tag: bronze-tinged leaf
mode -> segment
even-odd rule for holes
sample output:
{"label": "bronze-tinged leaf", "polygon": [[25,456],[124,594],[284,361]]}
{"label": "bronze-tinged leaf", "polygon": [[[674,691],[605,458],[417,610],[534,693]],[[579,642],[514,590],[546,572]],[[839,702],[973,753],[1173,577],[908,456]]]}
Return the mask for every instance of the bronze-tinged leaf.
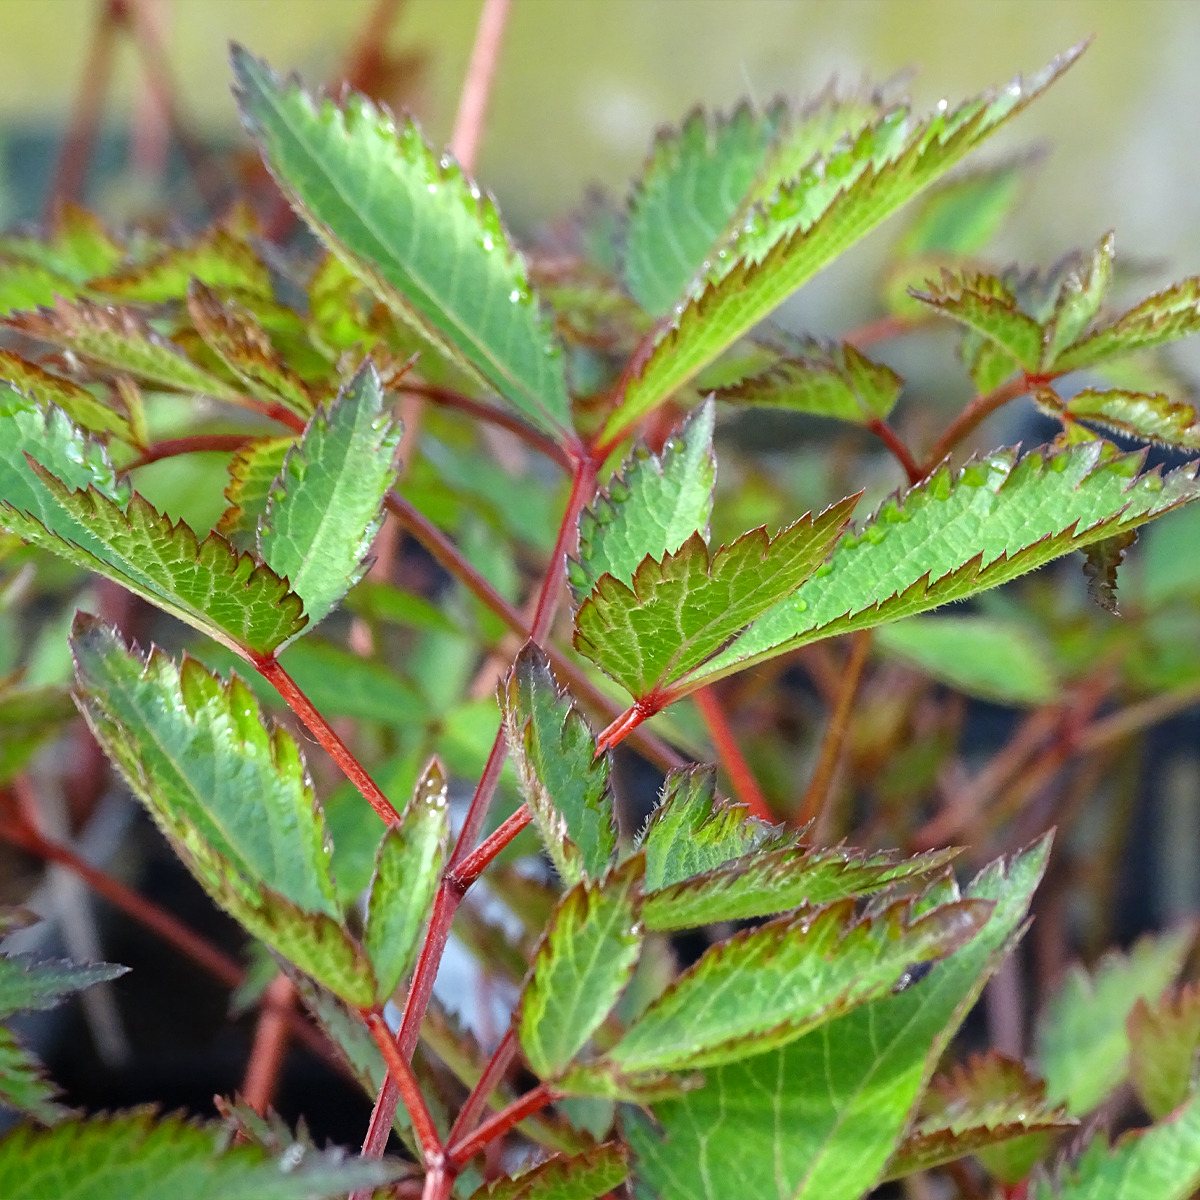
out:
{"label": "bronze-tinged leaf", "polygon": [[1084,550],[1085,557],[1084,570],[1089,597],[1102,608],[1114,615],[1119,615],[1116,592],[1117,582],[1117,570],[1124,558],[1126,551],[1136,542],[1138,529],[1131,529],[1114,536],[1088,545]]}

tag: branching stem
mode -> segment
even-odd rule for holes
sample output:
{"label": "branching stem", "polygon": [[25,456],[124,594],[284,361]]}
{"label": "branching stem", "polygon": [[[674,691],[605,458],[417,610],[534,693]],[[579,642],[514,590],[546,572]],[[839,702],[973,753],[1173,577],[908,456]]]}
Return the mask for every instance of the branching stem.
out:
{"label": "branching stem", "polygon": [[421,1146],[426,1165],[431,1171],[441,1167],[445,1158],[444,1148],[418,1082],[407,1058],[399,1052],[380,1008],[362,1010],[361,1015],[381,1052],[388,1067],[390,1077],[395,1080],[411,1120],[414,1132]]}
{"label": "branching stem", "polygon": [[1030,388],[1028,378],[1024,375],[1001,385],[985,395],[978,396],[968,404],[938,439],[921,468],[919,478],[923,479],[933,472],[948,454],[975,430],[986,418],[1012,400],[1026,393]]}
{"label": "branching stem", "polygon": [[539,1111],[557,1099],[558,1095],[550,1085],[542,1083],[484,1122],[469,1136],[460,1142],[451,1144],[446,1152],[451,1167],[460,1168],[495,1139],[506,1133],[521,1121]]}
{"label": "branching stem", "polygon": [[761,792],[756,779],[737,742],[720,699],[713,687],[705,687],[692,692],[692,698],[700,712],[711,737],[721,763],[729,777],[735,796],[756,817],[769,822],[775,819]]}
{"label": "branching stem", "polygon": [[873,418],[865,427],[881,440],[905,471],[910,485],[920,482],[924,475],[922,467],[916,462],[907,446],[887,422],[879,418]]}
{"label": "branching stem", "polygon": [[453,1145],[463,1140],[474,1128],[490,1096],[499,1084],[515,1057],[517,1050],[516,1032],[510,1026],[486,1066],[478,1082],[471,1092],[460,1111],[448,1135],[448,1144]]}

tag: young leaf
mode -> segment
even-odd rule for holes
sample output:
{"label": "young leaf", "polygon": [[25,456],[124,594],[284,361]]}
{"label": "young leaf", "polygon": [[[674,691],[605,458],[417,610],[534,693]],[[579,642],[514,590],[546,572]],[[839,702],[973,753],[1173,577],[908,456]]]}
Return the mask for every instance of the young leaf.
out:
{"label": "young leaf", "polygon": [[1039,323],[1020,309],[1017,299],[1002,280],[994,276],[964,272],[957,274],[942,270],[940,285],[927,280],[927,290],[911,292],[912,296],[936,311],[961,322],[998,345],[1028,371],[1036,371],[1042,358],[1043,330]]}
{"label": "young leaf", "polygon": [[707,1071],[705,1087],[653,1106],[658,1128],[635,1112],[626,1114],[626,1132],[637,1158],[636,1175],[662,1200],[721,1200],[733,1196],[787,1196],[791,1200],[858,1200],[877,1183],[943,1050],[1006,951],[1013,946],[1048,857],[1049,841],[1045,839],[1008,863],[992,863],[968,889],[968,898],[996,902],[994,913],[975,937],[913,985],[849,1012],[784,1047]]}
{"label": "young leaf", "polygon": [[972,696],[1002,704],[1033,705],[1051,703],[1058,693],[1059,685],[1047,650],[1026,626],[1009,621],[975,615],[914,617],[882,627],[876,641],[882,650],[912,664],[930,676]]}
{"label": "young leaf", "polygon": [[752,626],[728,648],[687,679],[688,690],[794,647],[841,632],[870,627],[975,594],[1021,575],[1072,550],[1133,528],[1194,498],[1200,489],[1192,465],[1162,476],[1156,471],[1137,475],[1145,453],[1104,458],[1099,441],[1059,450],[1043,448],[1019,458],[1012,448],[972,460],[957,474],[944,465],[922,484],[885,502],[864,526],[838,544],[825,568]]}
{"label": "young leaf", "polygon": [[1172,1118],[1148,1128],[1128,1131],[1110,1150],[1102,1136],[1095,1138],[1077,1164],[1063,1172],[1054,1185],[1044,1179],[1034,1182],[1029,1200],[1186,1200],[1200,1184],[1200,1098],[1194,1098]]}
{"label": "young leaf", "polygon": [[1115,321],[1076,341],[1056,356],[1052,368],[1058,373],[1094,366],[1109,359],[1145,348],[1180,339],[1200,330],[1200,277],[1192,277],[1144,300]]}
{"label": "young leaf", "polygon": [[1078,1123],[1046,1102],[1044,1082],[1029,1074],[1023,1064],[994,1052],[973,1057],[966,1065],[957,1065],[951,1075],[935,1079],[924,1099],[918,1121],[887,1165],[887,1178],[894,1179],[1025,1138],[1026,1156],[1024,1170],[1016,1171],[1012,1183],[1024,1177],[1049,1146],[1049,1138],[1032,1136],[1069,1128]]}
{"label": "young leaf", "polygon": [[401,432],[400,425],[391,421],[377,373],[368,363],[326,408],[318,409],[299,443],[289,451],[259,523],[258,542],[261,555],[271,569],[289,580],[292,590],[302,598],[311,630],[358,581],[365,571],[364,558],[381,523],[383,499],[397,477],[395,458]]}
{"label": "young leaf", "polygon": [[1127,955],[1113,952],[1105,956],[1090,975],[1079,966],[1074,967],[1046,1006],[1038,1023],[1036,1064],[1047,1082],[1049,1099],[1064,1102],[1071,1115],[1083,1115],[1100,1103],[1128,1074],[1130,1045],[1125,1022],[1139,999],[1156,1001],[1177,977],[1194,938],[1194,929],[1187,928],[1168,934],[1142,937]]}
{"label": "young leaf", "polygon": [[65,203],[59,210],[44,237],[21,233],[10,233],[0,237],[0,253],[28,261],[78,284],[110,271],[125,257],[126,248],[114,239],[95,215],[72,203]]}
{"label": "young leaf", "polygon": [[872,916],[855,920],[855,900],[850,898],[817,910],[778,919],[715,945],[665,991],[608,1053],[625,1072],[686,1069],[727,1064],[794,1040],[810,1030],[891,990],[913,964],[944,958],[976,934],[992,913],[992,903],[968,900],[939,906],[916,917],[908,900],[900,901]]}
{"label": "young leaf", "polygon": [[642,938],[638,915],[644,860],[635,854],[601,883],[577,883],[562,899],[545,932],[515,1016],[520,1043],[534,1072],[549,1080],[563,1071],[607,1016],[631,976],[638,958]]}
{"label": "young leaf", "polygon": [[130,375],[140,381],[169,389],[206,395],[222,400],[237,401],[238,390],[193,363],[180,348],[153,330],[143,318],[131,309],[99,306],[81,298],[73,302],[61,298],[51,307],[43,307],[34,312],[17,313],[6,318],[5,324],[26,335],[73,352],[103,368]]}
{"label": "young leaf", "polygon": [[1139,1098],[1153,1119],[1160,1120],[1184,1102],[1194,1092],[1198,1056],[1200,1052],[1200,985],[1186,985],[1175,993],[1165,993],[1152,1005],[1140,997],[1128,1017],[1126,1025],[1130,1043],[1130,1076]]}
{"label": "young leaf", "polygon": [[55,1101],[60,1091],[47,1077],[41,1064],[17,1039],[7,1028],[0,1027],[0,1109],[10,1109],[24,1113],[45,1125],[51,1125],[67,1116],[70,1111]]}
{"label": "young leaf", "polygon": [[503,702],[508,743],[522,790],[549,853],[561,878],[569,885],[604,876],[616,848],[616,832],[613,819],[613,800],[609,783],[610,755],[597,753],[595,738],[567,692],[559,692],[544,653],[530,642],[519,655],[504,685]]}
{"label": "young leaf", "polygon": [[1084,261],[1067,273],[1060,283],[1053,316],[1047,325],[1043,355],[1043,366],[1048,369],[1054,366],[1061,353],[1085,334],[1098,312],[1112,278],[1115,238],[1110,231],[1100,241],[1089,262]]}
{"label": "young leaf", "polygon": [[612,442],[761,320],[794,291],[902,205],[957,164],[970,151],[1050,85],[1083,51],[1077,46],[1024,85],[1018,79],[997,95],[970,101],[951,113],[943,107],[925,121],[913,121],[904,109],[888,113],[849,144],[813,161],[792,184],[782,187],[772,202],[753,214],[739,232],[733,252],[717,258],[704,290],[680,311],[606,426],[603,436]]}
{"label": "young leaf", "polygon": [[251,690],[235,675],[226,685],[187,656],[178,667],[157,649],[145,660],[128,651],[113,632],[85,614],[78,614],[72,636],[81,707],[96,738],[194,875],[221,906],[227,908],[249,931],[353,1004],[366,1007],[375,1001],[375,984],[368,958],[344,928],[329,867],[331,848],[297,744],[283,729],[266,730]]}
{"label": "young leaf", "polygon": [[780,408],[862,424],[876,418],[887,418],[899,397],[905,383],[891,368],[868,359],[849,344],[814,342],[811,355],[781,358],[766,371],[717,390],[714,399],[730,403]]}
{"label": "young leaf", "polygon": [[229,1147],[220,1123],[207,1126],[174,1116],[156,1122],[151,1111],[143,1110],[62,1122],[47,1132],[19,1126],[0,1140],[0,1193],[8,1200],[176,1200],[317,1200],[343,1196],[352,1189],[380,1187],[401,1175],[403,1166],[394,1160],[376,1161],[345,1157],[342,1151],[307,1152],[297,1161],[277,1162],[252,1143]]}
{"label": "young leaf", "polygon": [[790,594],[818,568],[845,527],[857,495],[830,507],[814,519],[811,512],[770,539],[764,528],[749,532],[711,556],[698,531],[675,553],[642,560],[629,587],[610,576],[603,577],[576,614],[575,646],[639,699],[655,696],[711,657],[758,616]]}
{"label": "young leaf", "polygon": [[627,1150],[616,1143],[599,1146],[581,1155],[572,1158],[556,1155],[519,1175],[499,1178],[472,1193],[471,1200],[593,1200],[618,1187],[628,1175]]}
{"label": "young leaf", "polygon": [[310,416],[314,408],[314,398],[307,385],[286,363],[252,313],[234,301],[223,303],[213,290],[196,280],[192,280],[187,291],[188,310],[197,330],[208,346],[251,396],[267,404],[279,403],[304,417]]}
{"label": "young leaf", "polygon": [[271,488],[281,471],[288,452],[296,443],[295,437],[258,438],[237,452],[229,463],[230,482],[224,493],[229,505],[216,526],[216,531],[244,550],[255,548],[259,518],[265,513]]}
{"label": "young leaf", "polygon": [[129,968],[109,963],[79,964],[67,961],[36,961],[25,955],[0,956],[0,1020],[19,1012],[54,1008],[70,993],[123,976]]}
{"label": "young leaf", "polygon": [[427,767],[399,823],[391,826],[385,833],[377,852],[375,872],[370,885],[363,944],[374,965],[380,1003],[389,998],[416,958],[420,934],[434,901],[449,832],[446,778],[436,758]]}
{"label": "young leaf", "polygon": [[785,112],[780,104],[761,114],[744,101],[732,114],[711,116],[701,109],[694,110],[679,128],[661,131],[630,199],[624,267],[625,282],[634,299],[655,317],[666,315],[722,239],[760,171]]}
{"label": "young leaf", "polygon": [[916,203],[906,230],[892,252],[898,256],[971,255],[981,252],[997,233],[1018,199],[1030,164],[1027,158],[1012,159],[957,175],[932,188]]}
{"label": "young leaf", "polygon": [[562,354],[529,286],[524,262],[511,246],[494,207],[450,160],[439,162],[410,119],[399,122],[358,93],[349,93],[341,109],[325,98],[312,99],[294,79],[282,84],[266,65],[236,46],[232,58],[242,116],[287,197],[334,253],[399,316],[436,344],[455,348],[494,389],[543,430],[562,437],[571,425]]}
{"label": "young leaf", "polygon": [[1119,390],[1099,390],[1088,388],[1077,393],[1066,402],[1063,410],[1072,416],[1131,438],[1163,444],[1189,450],[1200,449],[1200,427],[1195,409],[1190,404],[1173,401],[1165,395],[1138,393]]}
{"label": "young leaf", "polygon": [[708,537],[717,462],[711,446],[716,407],[708,400],[690,414],[681,429],[665,442],[661,455],[656,456],[640,443],[626,459],[620,475],[615,475],[590,509],[585,509],[579,520],[579,562],[568,560],[569,579],[577,599],[582,600],[605,572],[624,583],[630,583],[639,564],[648,555],[655,558],[677,551],[693,532],[700,531],[704,539]]}
{"label": "young leaf", "polygon": [[75,424],[88,431],[101,435],[114,434],[121,440],[132,445],[139,443],[127,419],[98,400],[88,391],[66,379],[53,375],[7,351],[0,350],[0,379],[6,382],[18,393],[33,400],[42,408],[55,405],[62,409]]}

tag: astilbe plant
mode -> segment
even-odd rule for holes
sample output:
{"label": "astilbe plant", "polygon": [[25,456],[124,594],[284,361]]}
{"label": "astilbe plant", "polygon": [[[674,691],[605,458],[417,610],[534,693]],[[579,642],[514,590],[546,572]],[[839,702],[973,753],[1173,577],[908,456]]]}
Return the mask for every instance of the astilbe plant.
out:
{"label": "astilbe plant", "polygon": [[[692,117],[659,137],[623,213],[595,203],[575,221],[571,254],[522,256],[486,195],[415,127],[351,90],[334,101],[235,48],[236,95],[247,131],[320,249],[262,253],[263,237],[245,208],[187,241],[120,240],[68,207],[42,238],[9,237],[0,289],[10,341],[0,360],[0,517],[9,572],[50,555],[120,586],[205,636],[181,656],[139,649],[103,621],[80,612],[71,629],[75,699],[95,738],[203,889],[264,948],[271,986],[247,999],[300,995],[316,1024],[288,1018],[306,1038],[324,1040],[376,1103],[360,1159],[339,1159],[246,1104],[225,1100],[219,1131],[141,1112],[84,1118],[63,1109],[30,1053],[7,1031],[0,1043],[0,1098],[29,1118],[0,1142],[0,1193],[6,1197],[418,1195],[437,1197],[857,1200],[882,1184],[948,1168],[960,1194],[1071,1200],[1184,1200],[1200,1183],[1200,1111],[1191,1068],[1200,1040],[1197,994],[1173,991],[1191,933],[1167,934],[1070,976],[1040,1017],[1034,1056],[949,1058],[962,1022],[1021,937],[1051,850],[1051,835],[955,876],[949,841],[988,845],[983,798],[908,829],[909,854],[835,844],[834,781],[870,642],[967,694],[1062,713],[1064,687],[1018,626],[981,613],[895,622],[977,595],[1081,549],[1094,596],[1113,608],[1117,565],[1138,527],[1197,498],[1196,464],[1151,471],[1096,430],[1191,451],[1200,447],[1196,411],[1154,389],[1157,347],[1200,329],[1200,279],[1189,279],[1116,315],[1107,309],[1113,238],[1039,276],[990,268],[981,252],[1014,198],[1020,161],[945,177],[1072,66],[1075,49],[1035,77],[924,117],[867,92]],[[954,322],[977,395],[920,459],[888,421],[905,383],[856,339],[822,342],[763,325],[782,302],[881,222],[920,196],[883,287],[890,311],[875,336]],[[908,483],[856,521],[857,495],[741,533],[714,502],[716,422],[753,405],[832,419],[878,436]],[[777,823],[730,731],[718,681],[839,635],[853,635],[834,671],[831,720],[804,800]],[[69,717],[61,689],[5,684],[4,838],[64,863],[232,983],[239,971],[38,830],[18,800],[28,756]],[[431,997],[452,926],[490,970],[516,983],[510,1025],[487,1058]],[[130,483],[147,464],[203,449],[232,451],[225,513],[207,535],[165,515]],[[30,962],[0,959],[0,1015],[46,1006],[123,968]],[[952,459],[987,414],[1025,395],[1062,426],[1051,445]],[[456,586],[418,596],[366,574],[384,520],[423,546]],[[614,813],[614,749],[625,743],[666,774],[657,805],[641,828],[619,826]],[[1101,748],[1196,694],[1151,676],[1140,684],[1160,708],[1122,712],[1049,753]],[[354,787],[319,800],[294,733],[262,715],[282,699]],[[1152,1123],[1114,1142],[1078,1124],[1131,1081]],[[543,466],[514,478],[486,457],[475,434],[490,427]],[[706,723],[741,803],[718,795],[715,772],[680,755]],[[480,878],[524,930],[515,943],[466,899]],[[191,432],[155,441],[150,430],[169,398],[193,398]],[[343,603],[355,619],[358,655],[312,632]],[[348,715],[391,731],[352,750],[330,719]],[[680,972],[672,939],[707,929],[706,949]],[[471,798],[452,830],[451,784],[473,770]],[[522,608],[515,588],[535,560],[541,582]],[[393,1130],[409,1157],[382,1157]]]}

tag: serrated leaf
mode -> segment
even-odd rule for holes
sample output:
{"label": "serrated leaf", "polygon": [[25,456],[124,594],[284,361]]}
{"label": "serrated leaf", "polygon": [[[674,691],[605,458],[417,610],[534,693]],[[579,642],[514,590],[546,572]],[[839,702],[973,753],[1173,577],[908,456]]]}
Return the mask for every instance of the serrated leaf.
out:
{"label": "serrated leaf", "polygon": [[252,1143],[227,1147],[228,1136],[220,1123],[204,1125],[173,1116],[156,1122],[150,1110],[142,1110],[63,1122],[45,1132],[19,1126],[0,1141],[0,1193],[8,1200],[163,1200],[231,1200],[331,1200],[357,1188],[382,1186],[402,1174],[402,1163],[346,1157],[343,1151],[306,1152],[298,1161],[276,1161]]}
{"label": "serrated leaf", "polygon": [[1200,1183],[1200,1099],[1195,1098],[1172,1118],[1151,1127],[1127,1132],[1110,1150],[1102,1136],[1094,1139],[1076,1165],[1062,1172],[1054,1184],[1044,1179],[1034,1182],[1030,1195],[1032,1200],[1186,1200]]}
{"label": "serrated leaf", "polygon": [[1047,649],[1026,625],[990,617],[972,615],[915,617],[882,627],[877,636],[877,644],[885,651],[913,665],[935,679],[975,697],[1004,704],[1031,705],[1051,703],[1059,691],[1059,683]]}
{"label": "serrated leaf", "polygon": [[111,236],[96,216],[75,204],[67,203],[59,208],[49,229],[41,237],[30,233],[8,233],[0,238],[0,254],[13,256],[36,264],[77,284],[111,271],[125,255],[125,248]]}
{"label": "serrated leaf", "polygon": [[759,615],[791,593],[818,568],[845,526],[857,495],[830,507],[817,517],[808,514],[770,539],[764,528],[751,531],[711,556],[700,534],[695,532],[676,553],[642,560],[629,587],[610,576],[603,577],[576,614],[575,646],[638,699],[653,697],[709,659]]}
{"label": "serrated leaf", "polygon": [[518,1007],[515,1020],[522,1049],[535,1073],[548,1080],[563,1071],[607,1016],[631,976],[638,959],[642,938],[638,914],[644,859],[636,854],[615,870],[601,883],[579,883],[564,895],[546,929]]}
{"label": "serrated leaf", "polygon": [[890,991],[913,965],[943,958],[975,935],[991,914],[992,904],[968,900],[939,906],[916,917],[908,900],[896,902],[875,915],[856,920],[855,901],[851,898],[818,909],[778,919],[714,945],[656,999],[607,1055],[624,1071],[677,1070],[726,1064],[787,1043],[822,1024]]}
{"label": "serrated leaf", "polygon": [[620,1185],[628,1174],[627,1150],[616,1143],[601,1146],[572,1158],[556,1155],[519,1175],[497,1179],[472,1193],[471,1200],[594,1200]]}
{"label": "serrated leaf", "polygon": [[1127,955],[1114,951],[1104,957],[1091,974],[1075,965],[1046,1005],[1038,1022],[1036,1064],[1046,1080],[1049,1099],[1063,1102],[1072,1115],[1082,1115],[1096,1107],[1128,1074],[1130,1045],[1125,1021],[1140,998],[1155,1002],[1177,977],[1194,938],[1194,929],[1186,928],[1171,933],[1141,938]]}
{"label": "serrated leaf", "polygon": [[660,455],[653,455],[643,443],[636,446],[624,462],[621,473],[614,476],[589,509],[584,509],[579,522],[579,561],[568,560],[569,579],[577,599],[581,601],[605,572],[627,584],[646,555],[656,558],[677,551],[695,530],[708,538],[717,463],[711,446],[716,410],[709,400],[691,413],[680,429],[667,440]]}
{"label": "serrated leaf", "polygon": [[701,269],[741,207],[766,160],[773,139],[785,114],[780,104],[761,114],[745,101],[729,115],[711,114],[696,108],[678,128],[660,131],[640,179],[635,183],[629,206],[624,264],[625,283],[635,300],[655,317],[665,315]]}
{"label": "serrated leaf", "polygon": [[1069,271],[1060,283],[1053,316],[1047,325],[1043,361],[1044,369],[1052,368],[1061,353],[1084,335],[1098,313],[1112,278],[1115,243],[1114,234],[1110,231],[1100,241],[1090,260]]}
{"label": "serrated leaf", "polygon": [[960,356],[979,395],[986,395],[1010,378],[1018,369],[1019,365],[1016,360],[998,344],[970,329],[964,327],[959,351]]}
{"label": "serrated leaf", "polygon": [[260,438],[240,449],[229,462],[230,482],[223,493],[230,504],[216,526],[216,531],[244,550],[255,546],[259,518],[265,513],[271,488],[282,468],[289,449],[296,443],[296,437]]}
{"label": "serrated leaf", "polygon": [[269,300],[273,299],[273,290],[269,271],[248,242],[225,229],[217,227],[205,232],[191,243],[166,249],[146,262],[89,281],[89,288],[135,302],[154,303],[186,300],[190,283],[193,278],[209,288],[244,294]]}
{"label": "serrated leaf", "polygon": [[1065,413],[1132,438],[1191,450],[1200,449],[1200,427],[1195,409],[1190,404],[1173,401],[1166,395],[1138,393],[1119,390],[1100,390],[1088,388],[1077,393],[1064,404]]}
{"label": "serrated leaf", "polygon": [[81,298],[73,302],[61,298],[51,307],[40,307],[37,311],[16,313],[6,318],[4,324],[26,335],[73,352],[105,369],[126,374],[146,383],[183,392],[204,394],[218,399],[236,401],[239,395],[237,390],[192,362],[178,346],[154,331],[142,317],[131,309],[98,305]]}
{"label": "serrated leaf", "polygon": [[380,1003],[388,999],[416,959],[421,931],[430,912],[439,882],[449,829],[446,780],[440,765],[435,758],[424,772],[400,820],[387,829],[377,851],[375,870],[369,889],[363,944],[374,965]]}
{"label": "serrated leaf", "polygon": [[968,898],[995,902],[996,909],[979,934],[910,987],[857,1009],[781,1048],[706,1072],[707,1085],[680,1098],[653,1106],[659,1129],[635,1112],[626,1114],[626,1132],[636,1156],[636,1175],[663,1200],[725,1200],[732,1196],[780,1196],[795,1200],[859,1200],[877,1182],[942,1051],[1017,935],[1048,858],[1049,841],[1045,839],[1007,864],[994,862],[968,888]]}
{"label": "serrated leaf", "polygon": [[877,418],[886,418],[899,398],[905,382],[890,368],[867,358],[849,344],[812,342],[812,354],[778,359],[768,370],[716,391],[715,399],[729,403],[779,408],[863,424]]}
{"label": "serrated leaf", "polygon": [[1117,572],[1128,550],[1137,539],[1138,531],[1134,529],[1091,544],[1084,551],[1085,558],[1084,571],[1089,597],[1102,608],[1114,615],[1119,615],[1117,600]]}
{"label": "serrated leaf", "polygon": [[1053,367],[1056,372],[1065,372],[1093,366],[1112,358],[1180,339],[1200,330],[1200,277],[1191,277],[1142,301],[1113,322],[1096,330],[1070,345],[1055,357]]}
{"label": "serrated leaf", "polygon": [[130,969],[121,965],[104,963],[82,964],[61,960],[34,960],[30,955],[0,956],[0,1020],[19,1012],[54,1008],[70,993],[123,976]]}
{"label": "serrated leaf", "polygon": [[922,1103],[922,1110],[916,1124],[888,1163],[887,1178],[895,1179],[1026,1137],[1035,1154],[1014,1177],[1002,1176],[1005,1181],[1014,1183],[1025,1176],[1035,1163],[1037,1148],[1048,1149],[1049,1139],[1029,1136],[1066,1129],[1076,1124],[1065,1112],[1046,1103],[1044,1082],[1031,1075],[1022,1063],[994,1052],[973,1057],[967,1064],[956,1066],[951,1074],[934,1080]]}
{"label": "serrated leaf", "polygon": [[79,290],[70,280],[37,263],[0,254],[0,317],[8,317],[39,306],[55,304],[60,296],[74,296]]}
{"label": "serrated leaf", "polygon": [[292,590],[301,597],[312,629],[359,580],[366,569],[363,561],[382,521],[383,499],[397,477],[396,454],[402,429],[392,421],[375,368],[368,363],[327,407],[322,406],[311,419],[303,437],[288,453],[259,523],[258,544],[263,559],[273,571],[289,580]]}
{"label": "serrated leaf", "polygon": [[24,1113],[45,1125],[52,1125],[66,1116],[69,1110],[55,1101],[60,1091],[47,1077],[41,1063],[27,1050],[7,1028],[0,1027],[0,1109],[12,1109]]}
{"label": "serrated leaf", "polygon": [[1159,1120],[1175,1110],[1195,1091],[1197,1058],[1200,1053],[1200,985],[1188,984],[1174,993],[1166,992],[1151,1006],[1142,998],[1134,1005],[1125,1026],[1129,1034],[1129,1074],[1139,1098],[1152,1118]]}
{"label": "serrated leaf", "polygon": [[1020,308],[1016,297],[1004,281],[995,276],[966,272],[956,274],[943,269],[940,284],[927,280],[926,290],[911,293],[914,298],[939,313],[953,318],[995,343],[1028,371],[1036,371],[1042,358],[1043,332],[1041,325]]}
{"label": "serrated leaf", "polygon": [[91,730],[185,863],[218,904],[230,911],[248,930],[351,1003],[364,1007],[375,1002],[375,984],[369,959],[345,929],[329,868],[331,849],[300,751],[287,731],[266,729],[251,690],[235,675],[227,685],[187,656],[179,667],[157,649],[144,661],[94,618],[78,614],[72,636],[80,704]]}
{"label": "serrated leaf", "polygon": [[504,684],[503,701],[507,741],[523,794],[558,873],[567,885],[604,876],[617,846],[609,775],[611,763],[608,753],[597,754],[595,737],[567,692],[558,689],[544,653],[534,643],[526,643]]}
{"label": "serrated leaf", "polygon": [[8,351],[0,350],[0,379],[6,382],[18,393],[34,401],[43,408],[53,404],[62,409],[75,424],[91,432],[99,434],[114,434],[121,440],[132,445],[139,444],[126,418],[98,400],[89,392],[68,380],[52,374]]}
{"label": "serrated leaf", "polygon": [[282,84],[266,65],[235,46],[232,58],[242,116],[289,200],[338,257],[400,317],[438,345],[454,347],[495,390],[541,428],[561,437],[572,427],[561,352],[529,286],[524,262],[512,247],[490,198],[484,197],[451,160],[439,162],[411,120],[398,121],[358,93],[348,92],[341,109],[325,98],[312,99],[294,80]]}
{"label": "serrated leaf", "polygon": [[1137,526],[1194,498],[1199,488],[1192,465],[1162,477],[1155,471],[1137,475],[1145,454],[1121,455],[1104,460],[1100,442],[1061,449],[1042,448],[1019,459],[1012,448],[971,460],[959,473],[944,465],[918,486],[885,502],[870,520],[838,544],[825,568],[750,627],[730,648],[703,666],[685,682],[689,689],[794,647],[838,633],[870,627],[973,595],[1023,574],[1070,551]]}
{"label": "serrated leaf", "polygon": [[1064,54],[1024,86],[1018,79],[996,96],[972,100],[952,112],[942,109],[924,121],[914,121],[904,109],[887,113],[848,145],[813,161],[794,183],[781,189],[772,202],[753,214],[739,232],[733,251],[717,258],[704,290],[681,310],[605,427],[604,437],[612,442],[773,310],[784,299],[902,205],[957,164],[968,153],[1051,84],[1082,52],[1082,46]]}

